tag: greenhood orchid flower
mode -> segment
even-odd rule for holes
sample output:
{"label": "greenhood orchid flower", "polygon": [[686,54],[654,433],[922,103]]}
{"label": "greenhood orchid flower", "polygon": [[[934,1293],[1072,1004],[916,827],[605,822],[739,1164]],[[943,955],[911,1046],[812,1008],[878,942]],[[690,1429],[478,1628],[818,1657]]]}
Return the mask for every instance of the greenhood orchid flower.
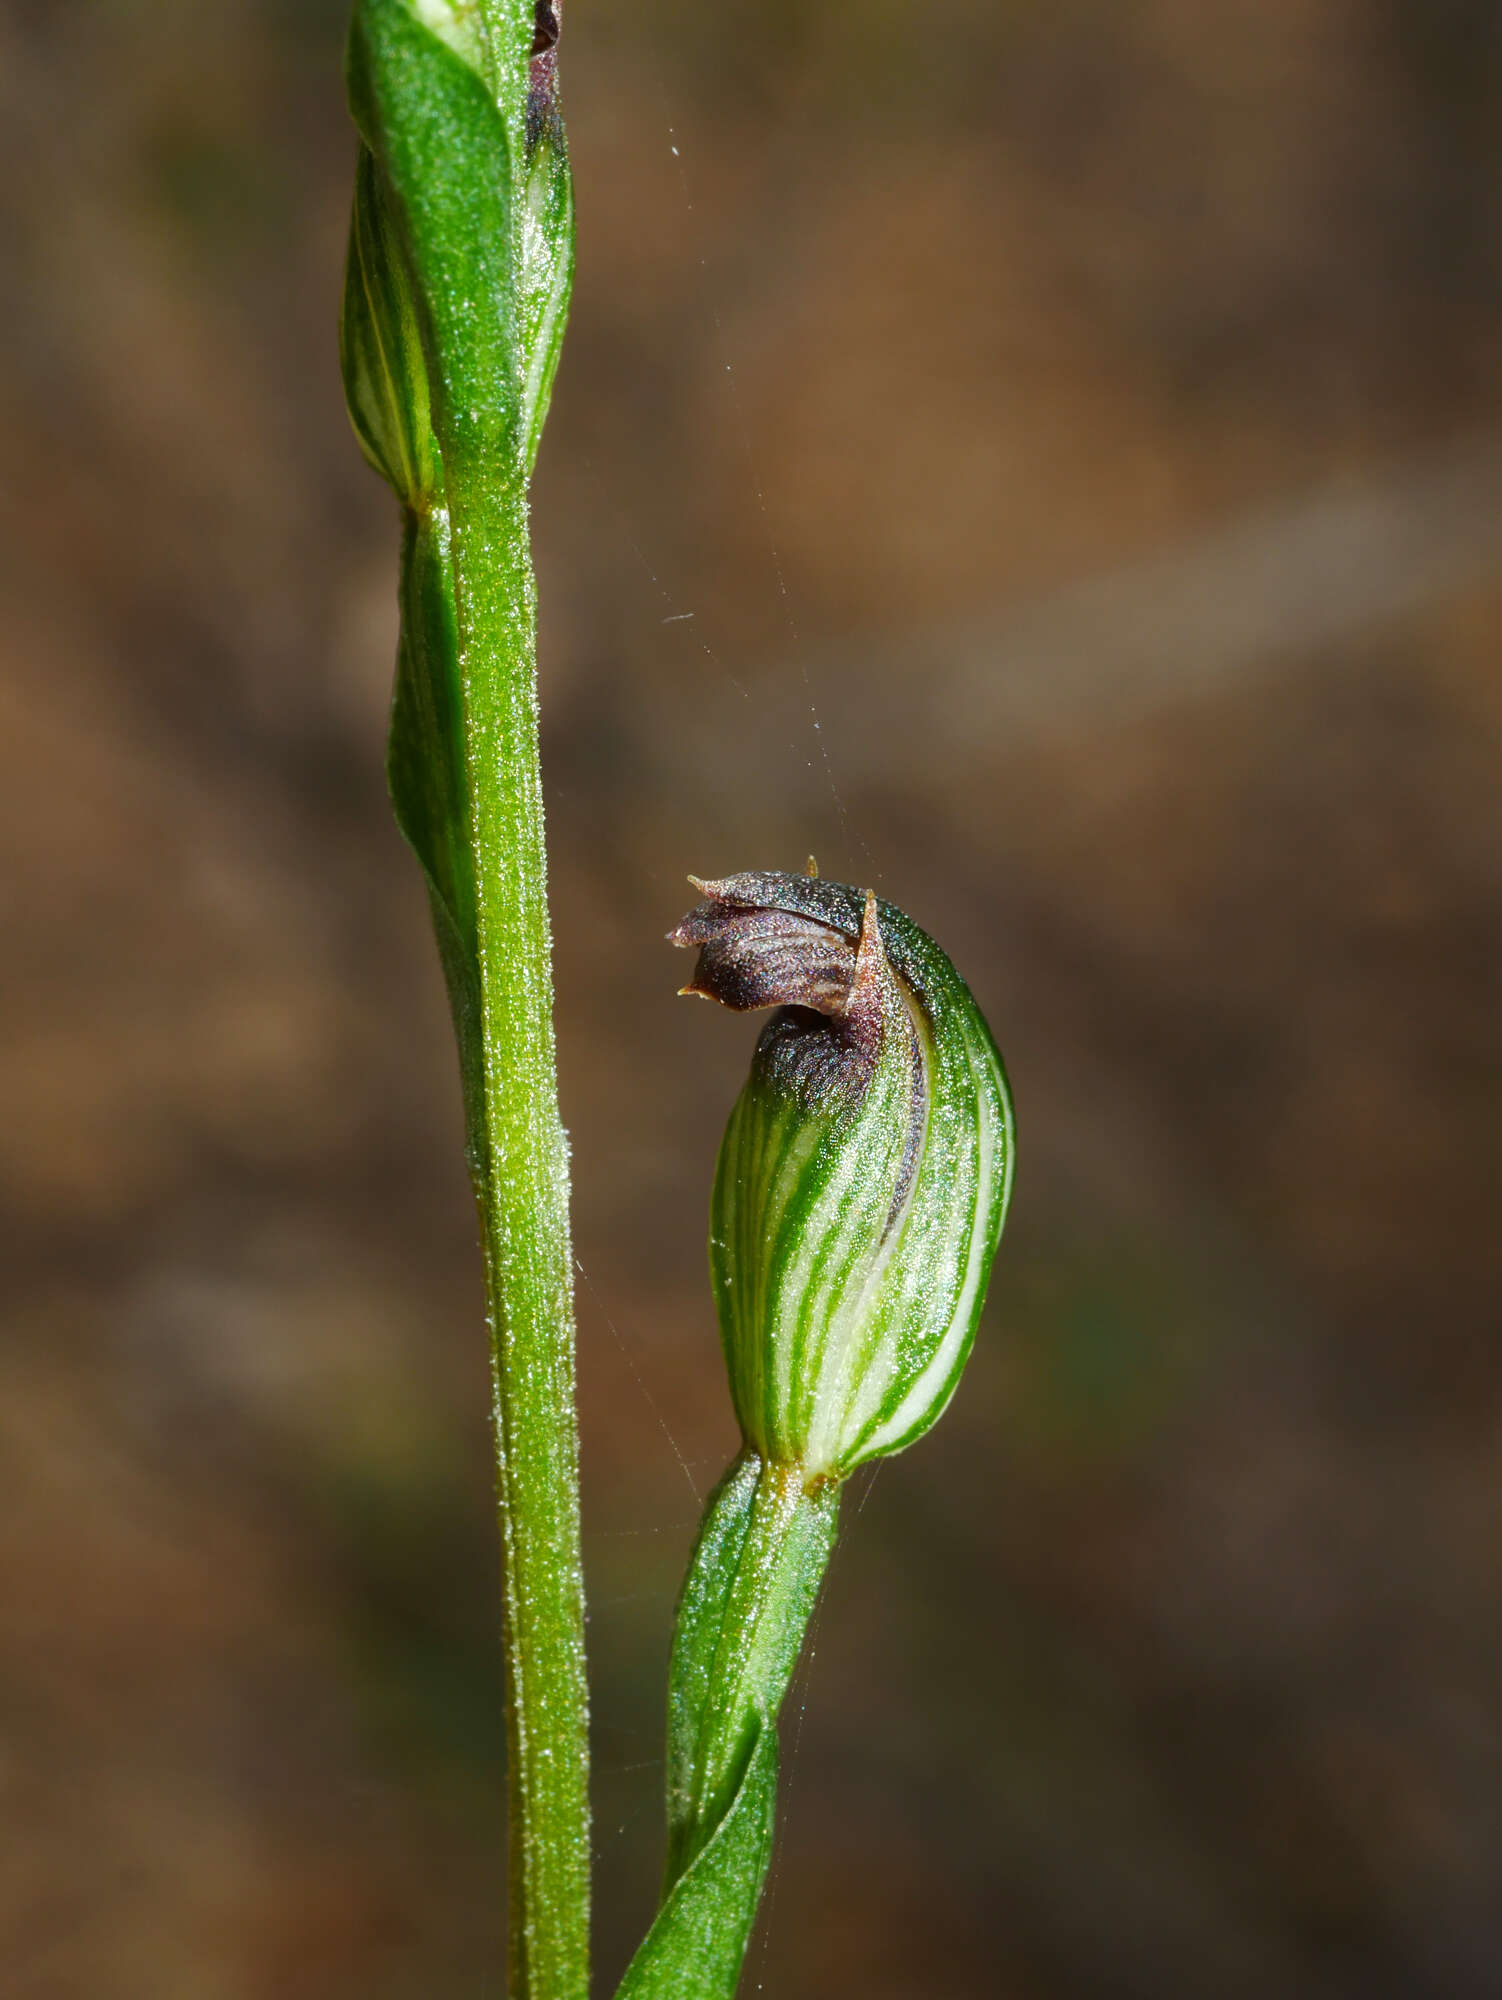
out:
{"label": "greenhood orchid flower", "polygon": [[694,976],[685,989],[737,1010],[774,1007],[724,1136],[712,1202],[709,1257],[732,1396],[747,1446],[769,1462],[801,1465],[806,1477],[839,1480],[864,1461],[902,1449],[935,1423],[953,1393],[972,1346],[1010,1191],[1014,1151],[1011,1101],[997,1048],[965,985],[933,940],[875,894],[793,874],[753,873],[700,884],[704,898],[671,935],[673,943],[700,949]]}

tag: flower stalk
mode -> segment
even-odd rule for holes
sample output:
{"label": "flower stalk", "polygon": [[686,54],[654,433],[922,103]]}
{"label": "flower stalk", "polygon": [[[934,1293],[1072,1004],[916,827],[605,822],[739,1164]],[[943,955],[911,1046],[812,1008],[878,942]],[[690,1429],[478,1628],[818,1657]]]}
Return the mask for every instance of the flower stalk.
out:
{"label": "flower stalk", "polygon": [[699,951],[686,991],[739,1011],[773,1007],[722,1145],[711,1206],[710,1259],[724,1355],[745,1448],[708,1504],[679,1605],[669,1685],[666,1873],[661,1910],[622,1987],[618,2000],[731,2000],[769,1863],[775,1824],[778,1716],[835,1541],[840,1485],[856,1466],[905,1448],[935,1423],[953,1394],[972,1345],[1010,1194],[1015,1133],[1005,1072],[986,1024],[948,958],[915,924],[870,892],[788,874],[754,873],[697,885],[705,896],[669,940]]}
{"label": "flower stalk", "polygon": [[585,2000],[588,1984],[588,1833],[587,1738],[567,1150],[558,1110],[536,690],[536,595],[530,556],[527,491],[562,335],[573,262],[572,199],[556,91],[557,7],[509,0],[356,0],[346,65],[351,106],[361,138],[340,348],[351,418],[365,452],[402,504],[401,626],[387,768],[396,817],[424,869],[458,1040],[468,1159],[479,1217],[490,1335],[507,1674],[511,1985],[514,2000]]}

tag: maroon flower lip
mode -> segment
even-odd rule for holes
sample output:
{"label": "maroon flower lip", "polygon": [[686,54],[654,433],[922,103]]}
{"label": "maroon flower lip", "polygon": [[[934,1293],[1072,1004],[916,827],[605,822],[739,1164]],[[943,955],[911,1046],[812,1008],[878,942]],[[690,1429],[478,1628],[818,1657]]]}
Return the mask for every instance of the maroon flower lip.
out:
{"label": "maroon flower lip", "polygon": [[[777,1006],[807,1010],[836,1025],[854,1049],[873,1056],[882,1025],[884,991],[896,991],[896,980],[882,941],[875,893],[866,891],[858,936],[853,937],[835,925],[773,903],[748,903],[740,892],[744,877],[708,882],[689,878],[705,897],[667,937],[680,948],[698,947],[699,955],[692,978],[679,992],[711,999],[737,1012]],[[778,877],[755,878],[774,892]]]}
{"label": "maroon flower lip", "polygon": [[799,1005],[834,1019],[844,1019],[856,978],[858,947],[845,933],[818,920],[776,907],[748,905],[726,893],[725,885],[688,878],[706,897],[669,935],[669,941],[680,948],[700,948],[694,975],[680,992],[708,998],[736,1011],[751,1011],[770,1006]]}
{"label": "maroon flower lip", "polygon": [[[870,1084],[886,1035],[900,1033],[907,1049],[914,1079],[912,1115],[892,1217],[896,1216],[912,1183],[926,1118],[927,1078],[922,1044],[899,979],[883,946],[876,895],[866,890],[858,935],[774,901],[783,886],[800,878],[767,874],[708,882],[689,878],[705,897],[667,937],[674,946],[699,949],[693,976],[679,993],[710,999],[736,1012],[778,1008],[759,1039],[752,1069],[811,1108],[835,1099],[857,1102]],[[752,883],[769,901],[749,901],[745,892]]]}

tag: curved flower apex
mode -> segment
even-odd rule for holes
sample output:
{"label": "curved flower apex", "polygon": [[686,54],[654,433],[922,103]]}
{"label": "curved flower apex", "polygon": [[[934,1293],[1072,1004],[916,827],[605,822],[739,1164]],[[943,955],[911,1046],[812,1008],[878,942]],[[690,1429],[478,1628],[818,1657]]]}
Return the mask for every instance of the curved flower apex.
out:
{"label": "curved flower apex", "polygon": [[711,1209],[710,1263],[732,1395],[746,1442],[762,1459],[801,1466],[808,1478],[840,1479],[861,1462],[901,1449],[928,1429],[949,1401],[970,1351],[1009,1197],[1014,1151],[1012,1108],[1001,1060],[981,1014],[944,952],[901,912],[867,892],[805,875],[757,872],[696,884],[705,898],[669,936],[700,955],[685,991],[740,1011],[773,1007],[722,1143]]}

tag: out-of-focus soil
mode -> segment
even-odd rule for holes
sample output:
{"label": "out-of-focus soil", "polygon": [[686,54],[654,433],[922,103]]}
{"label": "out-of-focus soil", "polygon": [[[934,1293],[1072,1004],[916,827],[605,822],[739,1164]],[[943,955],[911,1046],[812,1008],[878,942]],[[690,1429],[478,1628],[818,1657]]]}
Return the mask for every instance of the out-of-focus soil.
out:
{"label": "out-of-focus soil", "polygon": [[[672,998],[683,972],[661,941],[697,873],[802,863],[880,887],[952,949],[1008,1052],[1024,1133],[1018,1193],[975,1363],[944,1427],[854,1495],[807,1670],[789,1710],[785,1828],[747,1990],[881,2000],[1480,1999],[1502,1987],[1502,1350],[1498,1349],[1499,905],[1502,871],[1502,32],[1491,0],[1184,0],[596,7],[570,5],[563,68],[580,206],[579,293],[535,494],[563,1095],[574,1146],[603,1984],[646,1922],[659,1864],[660,1697],[674,1594],[701,1496],[734,1448],[702,1261],[707,1182],[752,1030]],[[503,1783],[483,1336],[451,1050],[419,881],[389,820],[380,764],[394,630],[395,514],[345,427],[333,340],[353,150],[339,92],[341,6],[268,0],[43,7],[0,10],[0,580],[0,1178],[6,1306],[0,1361],[0,1985],[23,2000],[400,2000],[503,1991]]]}

